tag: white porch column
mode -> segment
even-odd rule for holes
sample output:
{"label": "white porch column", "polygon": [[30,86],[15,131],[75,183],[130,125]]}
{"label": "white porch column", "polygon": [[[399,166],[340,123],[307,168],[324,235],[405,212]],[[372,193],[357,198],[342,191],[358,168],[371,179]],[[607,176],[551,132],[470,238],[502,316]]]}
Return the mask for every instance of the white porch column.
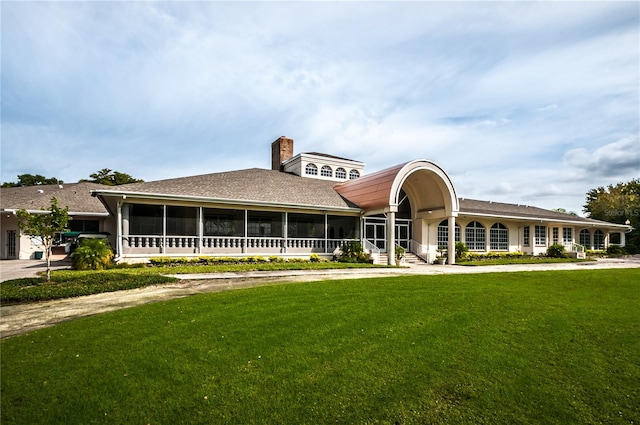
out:
{"label": "white porch column", "polygon": [[455,216],[449,216],[448,219],[448,264],[451,265],[455,264]]}
{"label": "white porch column", "polygon": [[388,265],[395,265],[395,212],[388,212],[387,215],[387,245]]}
{"label": "white porch column", "polygon": [[122,201],[117,201],[117,211],[116,234],[116,240],[117,258],[121,258],[123,254],[123,237],[122,230],[123,232],[122,218],[123,220],[122,211]]}

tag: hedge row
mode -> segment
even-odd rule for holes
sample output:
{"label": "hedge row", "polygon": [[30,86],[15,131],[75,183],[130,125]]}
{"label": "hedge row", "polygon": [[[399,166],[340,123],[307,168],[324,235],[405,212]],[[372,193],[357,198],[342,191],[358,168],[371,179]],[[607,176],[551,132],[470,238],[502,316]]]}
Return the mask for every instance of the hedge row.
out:
{"label": "hedge row", "polygon": [[188,265],[218,265],[241,264],[278,263],[298,263],[319,262],[323,260],[316,254],[312,254],[309,259],[301,258],[285,258],[277,256],[271,256],[267,258],[260,256],[234,257],[217,257],[201,256],[192,258],[182,257],[154,257],[149,260],[151,266],[158,267],[168,267]]}

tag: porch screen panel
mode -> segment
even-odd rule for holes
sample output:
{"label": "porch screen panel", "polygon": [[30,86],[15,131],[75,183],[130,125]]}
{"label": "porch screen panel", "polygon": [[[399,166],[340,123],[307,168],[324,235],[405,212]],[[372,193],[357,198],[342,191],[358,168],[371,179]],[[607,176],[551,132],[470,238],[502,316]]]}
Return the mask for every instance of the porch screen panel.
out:
{"label": "porch screen panel", "polygon": [[484,226],[480,223],[475,221],[468,224],[465,229],[465,240],[467,247],[471,250],[480,251],[485,250],[486,244],[486,232]]}
{"label": "porch screen panel", "polygon": [[283,214],[279,212],[255,211],[248,211],[248,215],[247,232],[249,237],[282,237],[283,218]]}
{"label": "porch screen panel", "polygon": [[204,229],[203,231],[205,236],[221,236],[240,237],[244,236],[244,210],[219,209],[205,208],[203,211],[203,221]]}
{"label": "porch screen panel", "polygon": [[129,227],[129,235],[156,235],[161,236],[163,232],[163,223],[164,207],[161,205],[130,204]]}
{"label": "porch screen panel", "polygon": [[289,213],[287,221],[287,236],[291,238],[324,238],[324,215],[318,214]]}
{"label": "porch screen panel", "polygon": [[357,217],[339,216],[327,216],[328,234],[329,239],[355,239],[359,237],[358,233],[359,221]]}
{"label": "porch screen panel", "polygon": [[166,234],[169,236],[196,236],[198,233],[197,208],[193,207],[173,206],[167,206]]}

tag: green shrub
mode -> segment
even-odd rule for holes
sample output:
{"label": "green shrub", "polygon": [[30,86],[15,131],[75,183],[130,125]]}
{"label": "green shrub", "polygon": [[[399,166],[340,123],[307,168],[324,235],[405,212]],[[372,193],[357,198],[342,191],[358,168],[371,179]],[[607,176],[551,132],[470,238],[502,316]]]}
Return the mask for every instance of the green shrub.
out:
{"label": "green shrub", "polygon": [[552,244],[552,245],[548,247],[546,252],[546,256],[552,258],[564,258],[568,257],[568,255],[565,251],[565,249],[564,245],[560,244]]}
{"label": "green shrub", "polygon": [[469,255],[469,251],[468,248],[465,243],[461,242],[456,242],[455,247],[455,257],[456,261],[464,261],[468,260]]}
{"label": "green shrub", "polygon": [[314,253],[310,255],[310,262],[320,262],[321,260],[320,256],[318,254]]}
{"label": "green shrub", "polygon": [[406,252],[405,248],[399,245],[396,245],[395,248],[395,254],[397,259],[401,259],[405,257]]}
{"label": "green shrub", "polygon": [[104,240],[96,238],[88,238],[82,240],[71,256],[73,263],[73,268],[79,270],[100,270],[108,268],[111,264],[113,257],[113,253],[110,247],[106,244]]}
{"label": "green shrub", "polygon": [[611,245],[607,247],[606,251],[607,255],[622,255],[626,254],[626,252],[625,248],[619,245]]}
{"label": "green shrub", "polygon": [[341,254],[336,260],[340,262],[351,263],[365,263],[369,262],[369,256],[365,253],[361,243],[357,240],[350,240],[344,242],[341,248]]}
{"label": "green shrub", "polygon": [[275,263],[281,263],[286,262],[286,259],[282,257],[278,256],[270,256],[269,259],[270,262]]}

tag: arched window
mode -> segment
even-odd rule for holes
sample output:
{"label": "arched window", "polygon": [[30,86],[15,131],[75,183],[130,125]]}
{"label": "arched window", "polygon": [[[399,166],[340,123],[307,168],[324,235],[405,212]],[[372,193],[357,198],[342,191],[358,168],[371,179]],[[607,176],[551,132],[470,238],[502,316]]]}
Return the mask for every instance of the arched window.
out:
{"label": "arched window", "polygon": [[476,251],[481,251],[485,250],[486,242],[486,232],[484,226],[480,223],[476,221],[473,221],[466,226],[465,233],[465,242],[469,250]]}
{"label": "arched window", "polygon": [[503,250],[505,251],[509,249],[508,242],[508,230],[504,224],[500,223],[496,223],[490,227],[490,250]]}
{"label": "arched window", "polygon": [[326,177],[331,177],[333,176],[333,172],[332,168],[326,165],[323,165],[321,169],[321,176]]}
{"label": "arched window", "polygon": [[593,238],[594,240],[593,242],[594,246],[592,247],[596,250],[602,250],[605,248],[604,243],[604,233],[600,230],[599,229],[594,232]]}
{"label": "arched window", "polygon": [[360,173],[358,172],[359,171],[354,169],[349,172],[349,179],[351,180],[356,179],[360,177]]}
{"label": "arched window", "polygon": [[347,178],[347,174],[345,169],[340,167],[341,168],[337,168],[335,173],[335,177],[339,179],[345,179]]}
{"label": "arched window", "polygon": [[579,236],[579,241],[580,245],[584,245],[587,249],[590,249],[591,245],[591,239],[589,231],[590,230],[584,229],[580,231]]}
{"label": "arched window", "polygon": [[[438,242],[438,247],[448,246],[448,220],[443,220],[438,226],[437,232]],[[460,225],[456,223],[455,226],[455,241],[460,243]]]}
{"label": "arched window", "polygon": [[308,175],[318,175],[318,169],[316,165],[312,163],[309,163],[306,165],[305,172]]}

